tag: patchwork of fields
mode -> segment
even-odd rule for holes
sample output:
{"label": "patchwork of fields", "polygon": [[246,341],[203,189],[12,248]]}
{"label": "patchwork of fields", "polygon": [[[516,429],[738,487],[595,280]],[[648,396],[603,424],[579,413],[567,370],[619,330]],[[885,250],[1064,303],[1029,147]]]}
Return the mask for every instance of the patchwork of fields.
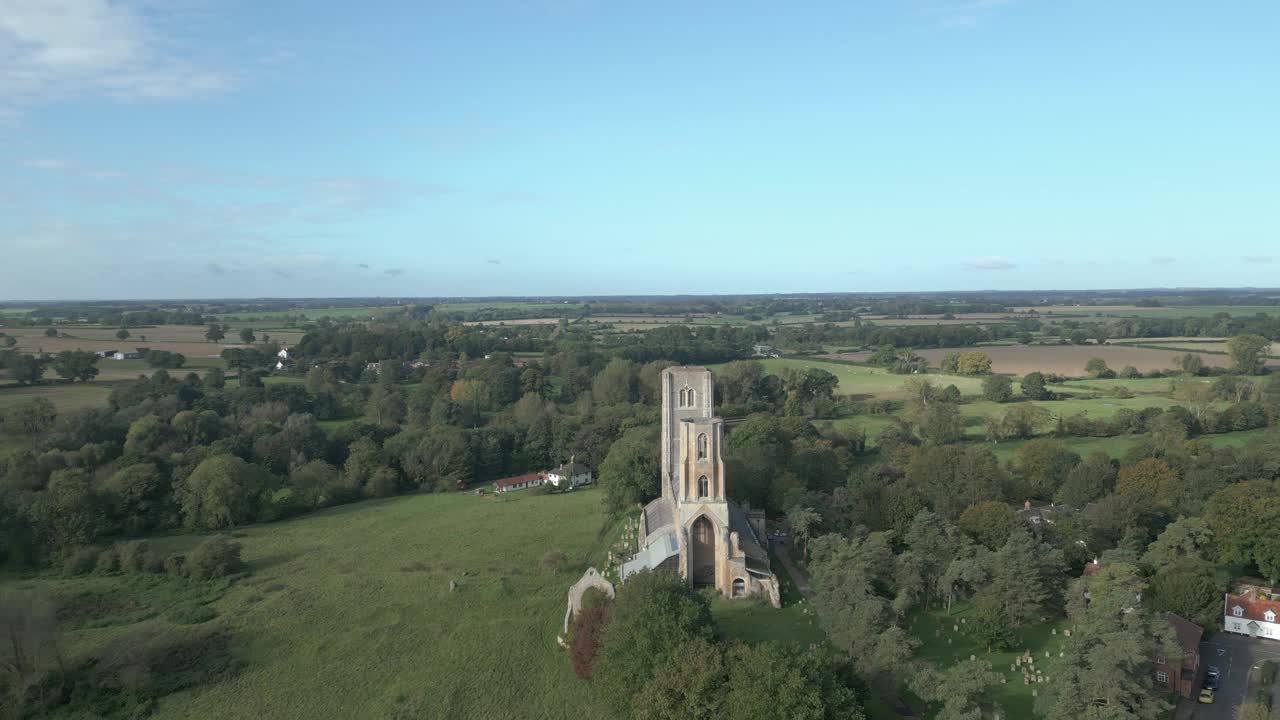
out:
{"label": "patchwork of fields", "polygon": [[[916,354],[927,359],[932,366],[939,366],[946,354],[977,349],[991,357],[993,373],[1023,375],[1035,371],[1071,376],[1084,376],[1086,363],[1093,358],[1103,358],[1112,369],[1117,371],[1126,366],[1132,366],[1143,372],[1154,370],[1167,370],[1173,366],[1175,358],[1185,352],[1171,348],[1167,350],[1119,345],[1001,345],[976,348],[942,348],[916,350]],[[1206,366],[1225,367],[1231,365],[1229,356],[1193,351]],[[869,351],[822,356],[834,359],[865,362],[872,356]]]}

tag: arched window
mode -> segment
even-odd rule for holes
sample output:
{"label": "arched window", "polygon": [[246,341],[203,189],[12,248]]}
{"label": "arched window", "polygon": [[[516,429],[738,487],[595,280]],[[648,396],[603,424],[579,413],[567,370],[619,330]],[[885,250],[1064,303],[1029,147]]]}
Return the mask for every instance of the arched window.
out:
{"label": "arched window", "polygon": [[708,496],[709,492],[709,483],[708,479],[705,475],[699,477],[697,481],[697,498],[704,498]]}
{"label": "arched window", "polygon": [[742,578],[737,578],[733,580],[732,587],[732,597],[736,598],[745,597],[745,580]]}
{"label": "arched window", "polygon": [[697,459],[704,460],[708,458],[708,446],[709,444],[707,435],[705,433],[698,435],[697,442]]}
{"label": "arched window", "polygon": [[685,407],[696,407],[696,393],[694,389],[690,388],[688,389],[687,406]]}
{"label": "arched window", "polygon": [[689,403],[688,398],[689,388],[681,388],[679,395],[679,407],[687,407]]}

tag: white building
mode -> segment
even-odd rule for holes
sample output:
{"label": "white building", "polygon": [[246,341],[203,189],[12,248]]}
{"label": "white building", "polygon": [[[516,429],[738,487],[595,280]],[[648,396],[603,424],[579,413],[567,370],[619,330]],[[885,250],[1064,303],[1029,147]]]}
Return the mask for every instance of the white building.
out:
{"label": "white building", "polygon": [[1223,627],[1225,631],[1255,637],[1280,640],[1280,595],[1271,590],[1254,587],[1237,588],[1239,594],[1226,593],[1224,597],[1224,616]]}
{"label": "white building", "polygon": [[572,457],[570,462],[548,471],[545,480],[557,488],[565,487],[571,489],[577,486],[591,484],[593,480],[592,470],[584,464],[576,463]]}

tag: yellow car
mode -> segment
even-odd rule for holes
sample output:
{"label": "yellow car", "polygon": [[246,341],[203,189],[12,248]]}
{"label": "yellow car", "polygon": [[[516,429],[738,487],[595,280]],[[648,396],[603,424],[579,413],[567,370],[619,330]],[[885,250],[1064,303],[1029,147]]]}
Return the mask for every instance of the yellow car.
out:
{"label": "yellow car", "polygon": [[1214,690],[1207,688],[1201,690],[1199,697],[1199,703],[1211,704],[1214,702],[1215,694]]}

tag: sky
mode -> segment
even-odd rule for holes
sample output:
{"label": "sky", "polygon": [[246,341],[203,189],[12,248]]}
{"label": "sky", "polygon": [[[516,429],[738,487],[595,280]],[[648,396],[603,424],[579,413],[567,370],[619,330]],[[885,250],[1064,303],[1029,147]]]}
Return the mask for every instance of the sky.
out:
{"label": "sky", "polygon": [[0,299],[687,294],[1237,286],[1280,287],[1280,4],[1272,0],[851,0],[824,2],[554,0],[372,3],[270,0],[0,0]]}

